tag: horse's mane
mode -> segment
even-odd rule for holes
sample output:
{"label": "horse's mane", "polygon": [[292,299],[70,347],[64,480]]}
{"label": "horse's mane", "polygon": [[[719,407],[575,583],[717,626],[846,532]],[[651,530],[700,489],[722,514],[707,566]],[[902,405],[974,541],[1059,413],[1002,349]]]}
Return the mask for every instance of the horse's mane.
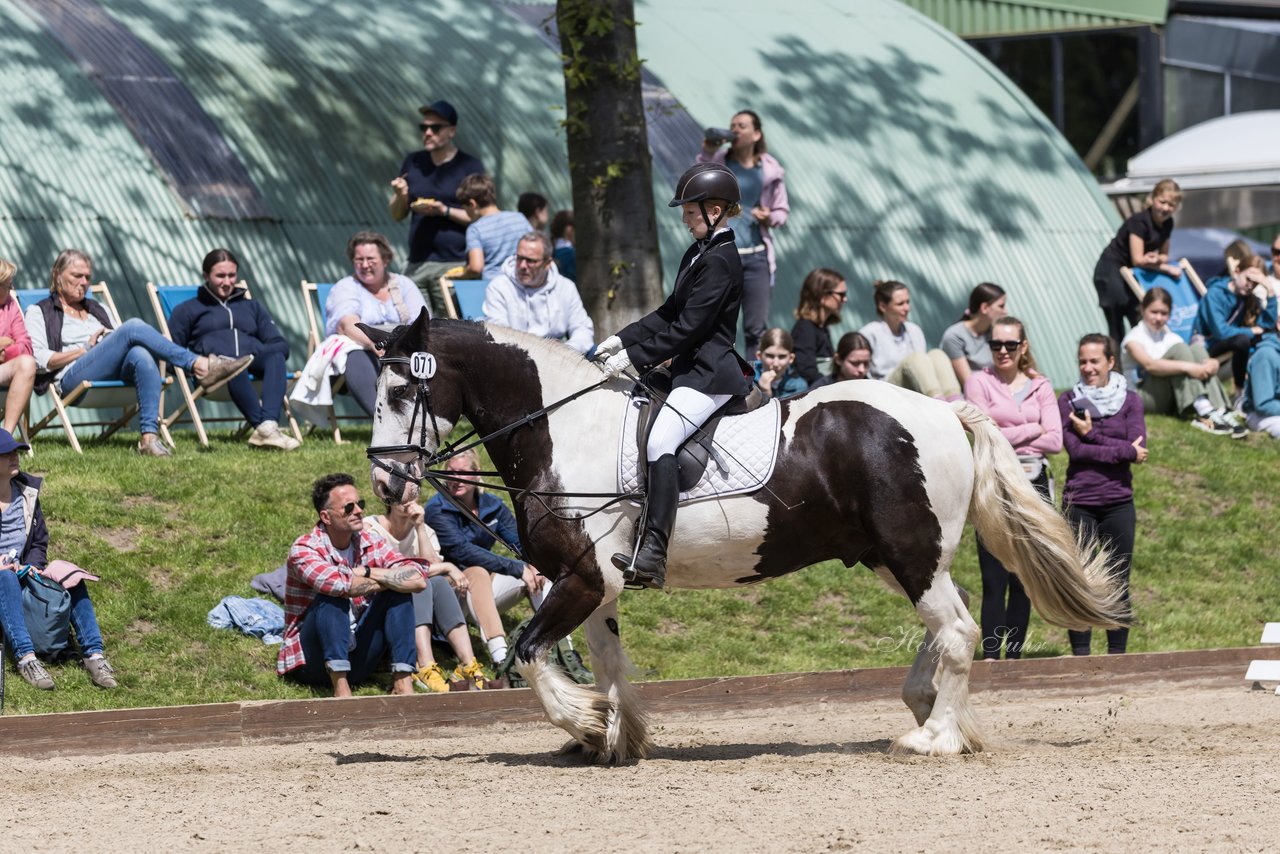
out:
{"label": "horse's mane", "polygon": [[439,329],[465,329],[482,335],[487,332],[495,342],[517,346],[528,354],[537,366],[540,373],[549,373],[561,379],[578,379],[584,386],[602,379],[602,373],[578,352],[563,342],[493,324],[450,320],[434,322]]}

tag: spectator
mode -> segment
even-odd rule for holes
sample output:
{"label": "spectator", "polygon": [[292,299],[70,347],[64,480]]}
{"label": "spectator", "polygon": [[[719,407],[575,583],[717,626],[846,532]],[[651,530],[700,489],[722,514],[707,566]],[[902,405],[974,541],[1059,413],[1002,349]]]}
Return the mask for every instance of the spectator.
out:
{"label": "spectator", "polygon": [[1101,308],[1106,318],[1109,333],[1115,342],[1123,340],[1126,320],[1131,328],[1139,321],[1138,300],[1123,278],[1120,267],[1141,268],[1165,273],[1175,278],[1181,276],[1181,268],[1169,263],[1169,244],[1174,225],[1173,215],[1181,204],[1182,192],[1176,181],[1165,179],[1154,186],[1147,208],[1125,220],[1113,239],[1104,249],[1095,266],[1093,277]]}
{"label": "spectator", "polygon": [[465,231],[470,221],[458,193],[460,182],[469,175],[482,174],[487,170],[480,160],[458,149],[454,142],[458,120],[457,112],[447,101],[439,100],[419,108],[423,149],[405,156],[397,177],[391,181],[393,194],[389,207],[392,217],[398,222],[411,215],[408,242],[409,248],[405,274],[430,296],[434,314],[443,316],[445,308],[436,282],[449,271],[465,262]]}
{"label": "spectator", "polygon": [[496,541],[489,532],[473,521],[473,517],[487,524],[517,549],[520,544],[514,517],[503,501],[479,488],[478,459],[474,451],[466,451],[448,459],[444,465],[445,471],[460,478],[448,480],[445,485],[451,496],[467,508],[466,513],[437,494],[428,501],[425,510],[426,520],[439,537],[441,556],[462,568],[468,581],[467,606],[481,633],[495,667],[501,665],[508,653],[505,630],[499,614],[527,596],[536,611],[550,588],[550,582],[531,565],[518,559],[501,556],[491,550]]}
{"label": "spectator", "polygon": [[[1131,466],[1148,460],[1147,434],[1141,397],[1129,390],[1123,376],[1115,370],[1116,351],[1114,341],[1107,335],[1092,334],[1082,337],[1078,350],[1080,380],[1057,399],[1069,461],[1063,495],[1065,512],[1078,533],[1095,540],[1113,556],[1112,570],[1120,584],[1123,605],[1129,605],[1129,584],[1136,520],[1133,498]],[[1108,654],[1122,654],[1127,650],[1128,628],[1107,630]],[[1091,631],[1068,631],[1073,655],[1089,655]]]}
{"label": "spectator", "polygon": [[876,281],[874,288],[875,307],[880,319],[867,324],[860,330],[871,343],[874,355],[871,367],[871,376],[939,399],[957,400],[961,397],[959,384],[949,358],[940,350],[927,350],[924,335],[919,326],[909,321],[910,295],[906,285],[897,281]]}
{"label": "spectator", "polygon": [[797,319],[791,331],[796,355],[795,369],[812,386],[822,374],[822,369],[833,356],[833,348],[829,328],[839,322],[841,310],[848,300],[848,290],[844,275],[827,268],[816,268],[807,275],[802,284],[798,305],[794,313]]}
{"label": "spectator", "polygon": [[1274,329],[1262,335],[1248,366],[1248,376],[1244,405],[1248,429],[1266,432],[1273,438],[1280,439],[1280,342]]}
{"label": "spectator", "polygon": [[[233,402],[253,428],[247,442],[254,447],[294,450],[301,443],[280,431],[279,420],[285,392],[289,346],[262,301],[249,299],[247,290],[237,287],[239,261],[230,250],[219,248],[207,254],[202,262],[203,282],[195,297],[177,306],[168,321],[174,343],[204,354],[219,354],[232,357],[251,356],[250,370],[233,378],[227,385]],[[262,381],[262,397],[258,397],[250,372]]]}
{"label": "spectator", "polygon": [[781,398],[790,397],[805,391],[809,386],[794,368],[795,357],[793,339],[786,330],[776,327],[767,330],[761,338],[756,360],[753,365],[756,384],[767,397]]}
{"label": "spectator", "polygon": [[16,441],[8,431],[0,430],[0,624],[23,679],[38,689],[53,690],[56,684],[37,657],[23,615],[23,602],[19,574],[24,568],[54,578],[68,590],[71,604],[70,621],[82,663],[94,685],[111,690],[118,686],[114,669],[104,655],[103,640],[85,581],[99,578],[71,565],[56,560],[51,567],[47,562],[48,533],[39,497],[43,479],[21,472],[19,452],[30,447]]}
{"label": "spectator", "polygon": [[1233,405],[1239,402],[1243,394],[1249,356],[1254,343],[1266,328],[1275,328],[1277,317],[1276,295],[1270,289],[1259,258],[1251,254],[1245,262],[1237,266],[1232,255],[1227,256],[1229,275],[1212,279],[1207,284],[1193,327],[1194,332],[1204,336],[1208,354],[1214,358],[1231,353],[1232,373],[1236,396]]}
{"label": "spectator", "polygon": [[450,690],[449,681],[435,660],[432,648],[432,629],[449,642],[459,662],[452,674],[453,681],[468,681],[477,688],[485,688],[484,673],[474,654],[459,600],[468,590],[468,581],[457,565],[441,560],[437,535],[425,522],[423,507],[414,500],[399,504],[386,504],[385,515],[368,518],[367,525],[371,531],[384,539],[400,554],[429,561],[426,573],[429,587],[413,594],[417,670],[414,677],[415,686],[430,692],[446,692]]}
{"label": "spectator", "polygon": [[357,323],[387,329],[413,322],[426,305],[422,294],[408,277],[392,273],[388,269],[393,253],[387,238],[375,232],[361,231],[348,241],[347,255],[353,266],[353,274],[343,278],[334,285],[326,301],[326,335],[340,334],[354,341],[361,349],[347,354],[344,372],[346,387],[366,413],[372,416],[376,403],[376,386],[379,369],[378,352],[373,342],[357,327]]}
{"label": "spectator", "polygon": [[25,320],[37,365],[44,374],[37,377],[35,390],[42,394],[51,382],[56,382],[63,391],[70,391],[86,380],[124,380],[135,385],[141,434],[138,450],[143,456],[168,456],[172,453],[158,438],[161,379],[157,361],[162,360],[193,374],[203,388],[212,392],[245,370],[253,359],[248,355],[235,360],[219,355],[199,355],[173,343],[140,319],[129,319],[115,329],[105,308],[88,297],[93,264],[87,253],[70,249],[60,252],[51,272],[50,295],[27,310]]}
{"label": "spectator", "polygon": [[841,337],[837,345],[830,373],[823,375],[811,385],[810,390],[837,382],[868,379],[873,356],[870,343],[865,336],[858,332],[850,332]]}
{"label": "spectator", "polygon": [[284,640],[277,660],[277,673],[293,681],[318,687],[331,686],[336,697],[349,697],[353,686],[366,682],[386,651],[390,652],[393,694],[412,694],[415,669],[414,610],[411,595],[427,587],[425,575],[416,564],[408,563],[385,540],[364,527],[363,502],[349,474],[335,473],[316,480],[312,489],[312,501],[320,519],[312,531],[294,541],[287,560]]}
{"label": "spectator", "polygon": [[20,305],[12,293],[16,272],[16,265],[0,257],[0,387],[7,388],[4,399],[3,429],[11,434],[16,431],[27,408],[35,380],[36,366],[30,337],[26,329]]}
{"label": "spectator", "polygon": [[574,216],[572,210],[559,210],[552,219],[550,229],[553,242],[553,258],[561,276],[577,282]]}
{"label": "spectator", "polygon": [[535,231],[542,231],[547,228],[549,203],[545,197],[535,192],[525,192],[519,196],[517,204],[517,211],[527,218],[530,228]]}
{"label": "spectator", "polygon": [[988,343],[993,322],[1007,315],[1005,291],[998,285],[990,283],[981,283],[972,290],[967,308],[962,318],[944,331],[939,347],[950,360],[957,379],[962,385],[966,383],[971,373],[992,365],[992,354]]}
{"label": "spectator", "polygon": [[1280,233],[1273,238],[1270,251],[1270,261],[1268,265],[1268,272],[1273,278],[1280,277]]}
{"label": "spectator", "polygon": [[520,213],[500,210],[497,204],[496,188],[493,179],[487,175],[471,175],[464,179],[459,188],[458,194],[472,222],[466,229],[467,275],[473,278],[491,279],[500,273],[504,262],[515,253],[519,239],[529,231],[529,222]]}
{"label": "spectator", "polygon": [[1137,390],[1146,412],[1189,418],[1193,427],[1209,432],[1243,438],[1248,434],[1243,425],[1233,424],[1226,411],[1229,405],[1226,394],[1218,378],[1219,362],[1209,355],[1203,344],[1196,342],[1189,347],[1178,334],[1167,328],[1174,301],[1166,289],[1155,287],[1147,291],[1141,303],[1141,319],[1124,338],[1123,348],[1138,366]]}
{"label": "spectator", "polygon": [[[1052,503],[1050,468],[1045,456],[1058,453],[1063,448],[1063,429],[1051,382],[1037,371],[1024,325],[1017,318],[1005,316],[995,321],[991,329],[990,351],[992,364],[970,374],[964,386],[965,398],[991,417],[1014,449],[1031,484],[1046,501]],[[981,612],[983,659],[999,660],[1002,644],[1006,659],[1020,659],[1026,641],[1031,603],[1018,578],[1010,574],[1000,561],[987,551],[979,539],[977,546],[983,585]]]}
{"label": "spectator", "polygon": [[541,231],[531,231],[519,238],[515,254],[503,263],[501,273],[490,281],[486,288],[483,310],[486,321],[548,338],[566,341],[570,347],[585,355],[594,345],[594,325],[583,305],[574,283],[560,273],[552,261],[550,240]]}
{"label": "spectator", "polygon": [[777,265],[772,229],[784,226],[790,213],[783,167],[768,151],[759,114],[744,109],[733,116],[728,137],[709,128],[697,161],[725,164],[734,175],[740,187],[742,211],[726,222],[733,230],[743,269],[742,321],[745,353],[751,356],[760,348],[759,340],[768,325],[773,280]]}

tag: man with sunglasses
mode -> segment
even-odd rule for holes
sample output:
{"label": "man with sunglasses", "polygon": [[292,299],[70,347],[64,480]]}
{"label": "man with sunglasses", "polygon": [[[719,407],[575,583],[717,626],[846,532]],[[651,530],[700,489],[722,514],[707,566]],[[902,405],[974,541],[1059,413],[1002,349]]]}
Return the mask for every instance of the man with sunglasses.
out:
{"label": "man with sunglasses", "polygon": [[338,473],[324,476],[314,483],[311,498],[320,518],[314,529],[294,542],[287,561],[284,641],[277,660],[277,672],[292,680],[317,687],[331,686],[336,697],[352,697],[352,686],[367,681],[386,649],[390,651],[393,694],[413,694],[412,677],[416,669],[415,620],[411,594],[426,588],[427,580],[422,567],[406,561],[380,537],[364,529],[364,504],[350,475]]}
{"label": "man with sunglasses", "polygon": [[551,339],[561,340],[580,353],[586,354],[594,347],[594,325],[582,302],[574,282],[562,275],[553,261],[551,243],[541,231],[529,231],[518,240],[516,254],[505,260],[498,276],[491,280],[486,288],[483,310],[486,321]]}
{"label": "man with sunglasses", "polygon": [[446,101],[439,100],[418,108],[423,120],[419,124],[423,148],[406,156],[396,177],[390,183],[394,193],[389,205],[390,214],[398,221],[410,216],[408,260],[404,272],[427,294],[434,316],[445,316],[445,308],[435,282],[449,270],[465,262],[465,231],[471,220],[458,196],[459,185],[468,175],[485,173],[485,166],[479,159],[460,150],[454,143],[458,120],[457,110]]}

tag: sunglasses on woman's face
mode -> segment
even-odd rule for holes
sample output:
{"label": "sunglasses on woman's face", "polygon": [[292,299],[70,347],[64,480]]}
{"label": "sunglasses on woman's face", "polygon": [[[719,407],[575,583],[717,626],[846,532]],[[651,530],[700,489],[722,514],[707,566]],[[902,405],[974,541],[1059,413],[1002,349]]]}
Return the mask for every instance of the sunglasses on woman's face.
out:
{"label": "sunglasses on woman's face", "polygon": [[993,352],[1002,351],[1009,353],[1015,352],[1019,348],[1023,342],[1022,340],[991,340],[990,345]]}
{"label": "sunglasses on woman's face", "polygon": [[832,291],[828,292],[827,291],[828,295],[836,297],[839,301],[844,302],[848,300],[848,290],[843,291]]}

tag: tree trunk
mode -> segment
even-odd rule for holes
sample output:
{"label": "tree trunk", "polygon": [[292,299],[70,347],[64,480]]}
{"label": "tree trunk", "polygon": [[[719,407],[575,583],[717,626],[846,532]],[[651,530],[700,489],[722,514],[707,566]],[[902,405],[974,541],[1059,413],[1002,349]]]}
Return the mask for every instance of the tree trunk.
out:
{"label": "tree trunk", "polygon": [[650,160],[636,44],[633,0],[557,0],[556,16],[564,65],[567,139],[575,215],[575,236],[579,292],[595,324],[597,340],[601,340],[652,310],[662,301],[661,267],[653,202]]}

